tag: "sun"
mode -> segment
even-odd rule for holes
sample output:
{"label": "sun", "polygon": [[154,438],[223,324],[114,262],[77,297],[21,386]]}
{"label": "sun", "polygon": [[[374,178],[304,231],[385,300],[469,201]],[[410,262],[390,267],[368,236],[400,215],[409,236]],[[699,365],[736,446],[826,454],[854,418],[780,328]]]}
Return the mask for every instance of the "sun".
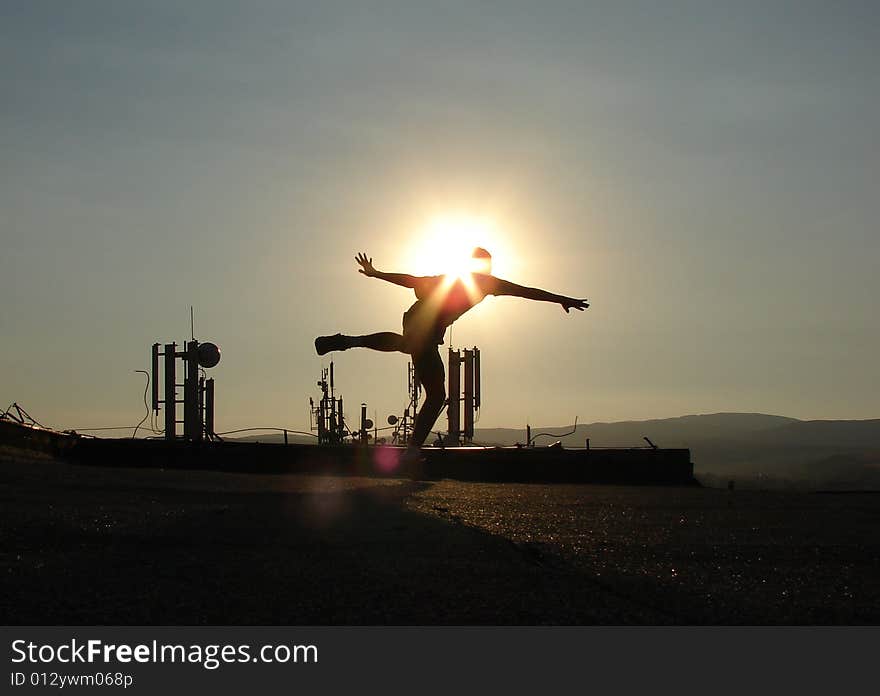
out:
{"label": "sun", "polygon": [[445,275],[451,282],[458,279],[469,280],[472,274],[482,270],[479,260],[473,258],[474,249],[480,247],[488,249],[495,260],[497,243],[497,230],[494,222],[490,218],[468,215],[445,215],[432,218],[426,226],[413,255],[412,266],[417,273],[427,275]]}

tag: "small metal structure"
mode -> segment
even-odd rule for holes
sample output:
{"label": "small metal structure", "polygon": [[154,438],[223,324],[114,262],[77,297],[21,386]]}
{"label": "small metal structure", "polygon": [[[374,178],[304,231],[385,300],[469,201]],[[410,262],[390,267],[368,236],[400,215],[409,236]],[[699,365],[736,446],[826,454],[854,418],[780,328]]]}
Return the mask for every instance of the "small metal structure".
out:
{"label": "small metal structure", "polygon": [[361,445],[365,446],[368,444],[370,436],[369,432],[375,425],[373,421],[367,417],[367,403],[361,403],[361,421],[360,419],[361,426],[358,432],[358,437]]}
{"label": "small metal structure", "polygon": [[413,427],[418,408],[421,395],[422,387],[413,364],[410,361],[407,365],[407,378],[408,404],[404,411],[402,416],[389,415],[387,421],[390,426],[394,426],[392,441],[396,444],[407,444]]}
{"label": "small metal structure", "polygon": [[[450,348],[448,354],[448,382],[447,397],[448,437],[451,443],[468,443],[473,440],[474,434],[475,415],[481,405],[480,351],[476,346],[471,349],[457,350]],[[464,365],[464,390],[462,395],[461,374]],[[462,410],[464,423],[462,428]]]}
{"label": "small metal structure", "polygon": [[418,411],[422,388],[422,386],[413,363],[408,361],[407,368],[407,372],[408,394],[409,402],[407,407],[404,412],[404,416],[402,420],[402,434],[404,443],[409,441],[409,431]]}
{"label": "small metal structure", "polygon": [[342,443],[345,437],[345,423],[343,413],[343,402],[342,397],[335,398],[334,365],[332,360],[329,367],[322,369],[321,377],[317,384],[321,389],[322,395],[318,405],[310,396],[310,429],[318,432],[318,441],[320,445],[337,445]]}
{"label": "small metal structure", "polygon": [[[152,398],[152,411],[158,416],[160,409],[164,409],[165,440],[178,440],[177,425],[183,423],[182,439],[197,442],[206,439],[217,439],[214,428],[214,406],[215,400],[214,379],[205,377],[202,368],[211,368],[217,365],[220,359],[220,349],[214,344],[209,342],[201,343],[194,339],[184,343],[184,349],[178,352],[176,343],[167,343],[160,352],[160,343],[153,343],[151,351]],[[183,383],[177,383],[177,359],[183,361]],[[162,362],[164,388],[161,398],[159,385],[160,357]],[[183,404],[183,420],[177,418],[178,404]],[[183,400],[177,399],[177,390],[183,388]]]}

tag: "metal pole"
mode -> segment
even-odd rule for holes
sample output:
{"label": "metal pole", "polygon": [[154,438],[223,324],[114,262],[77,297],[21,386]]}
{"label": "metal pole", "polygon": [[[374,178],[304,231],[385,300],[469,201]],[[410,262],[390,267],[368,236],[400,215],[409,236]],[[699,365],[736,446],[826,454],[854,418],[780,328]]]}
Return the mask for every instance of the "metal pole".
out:
{"label": "metal pole", "polygon": [[205,379],[203,376],[199,376],[198,380],[197,397],[198,395],[196,413],[196,439],[200,441],[203,439],[204,431],[204,405],[205,383]]}
{"label": "metal pole", "polygon": [[325,395],[324,399],[328,404],[328,427],[327,429],[331,439],[335,438],[339,419],[337,413],[337,403],[331,392],[330,396]]}
{"label": "metal pole", "polygon": [[466,441],[472,440],[474,435],[474,355],[472,350],[466,349],[464,351],[464,437]]}
{"label": "metal pole", "polygon": [[343,405],[343,401],[342,397],[338,397],[338,412],[337,425],[336,442],[341,443],[344,438],[345,428]]}
{"label": "metal pole", "polygon": [[154,413],[158,414],[159,408],[159,386],[158,382],[159,366],[159,343],[154,343],[151,348],[151,369],[152,391],[152,409]]}
{"label": "metal pole", "polygon": [[457,443],[460,437],[460,351],[454,350],[450,348],[448,354],[448,407],[447,411],[448,423],[448,433],[449,437],[453,442]]}
{"label": "metal pole", "polygon": [[360,428],[361,432],[361,444],[366,446],[367,442],[367,430],[366,426],[367,412],[367,408],[366,403],[361,403],[361,424]]}
{"label": "metal pole", "polygon": [[478,410],[481,406],[481,374],[480,351],[477,347],[473,347],[474,365],[474,408]]}
{"label": "metal pole", "polygon": [[176,349],[176,343],[165,344],[164,351],[164,365],[165,387],[164,393],[165,423],[165,440],[174,440],[176,437],[176,377],[175,373]]}
{"label": "metal pole", "polygon": [[208,438],[213,439],[215,434],[214,421],[214,378],[208,378],[205,383],[205,430]]}
{"label": "metal pole", "polygon": [[185,355],[186,365],[184,384],[184,437],[188,440],[198,440],[198,405],[197,401],[198,381],[198,345],[196,341],[187,342]]}

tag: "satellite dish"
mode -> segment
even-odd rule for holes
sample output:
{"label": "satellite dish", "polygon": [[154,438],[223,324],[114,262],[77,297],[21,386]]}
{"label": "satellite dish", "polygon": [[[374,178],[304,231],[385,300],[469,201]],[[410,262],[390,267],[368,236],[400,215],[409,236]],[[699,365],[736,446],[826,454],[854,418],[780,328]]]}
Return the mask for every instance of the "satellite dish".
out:
{"label": "satellite dish", "polygon": [[205,343],[201,343],[198,348],[198,361],[200,366],[206,368],[211,368],[216,366],[220,360],[220,348],[214,343],[207,342]]}
{"label": "satellite dish", "polygon": [[366,419],[364,422],[364,428],[367,430],[373,428],[374,422],[370,419]]}
{"label": "satellite dish", "polygon": [[397,424],[399,418],[395,415],[393,414],[388,416],[387,420],[388,424],[393,426],[393,425]]}

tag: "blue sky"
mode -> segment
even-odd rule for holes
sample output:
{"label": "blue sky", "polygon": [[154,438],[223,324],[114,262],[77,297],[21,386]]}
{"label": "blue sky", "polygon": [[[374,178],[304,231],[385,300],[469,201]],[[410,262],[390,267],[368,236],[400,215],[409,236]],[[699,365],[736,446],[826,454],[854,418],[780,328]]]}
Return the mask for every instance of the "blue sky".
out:
{"label": "blue sky", "polygon": [[[308,424],[307,404],[323,361],[314,355],[312,339],[320,333],[396,330],[412,299],[404,290],[358,276],[352,257],[365,249],[385,271],[430,267],[418,250],[432,219],[469,214],[494,221],[496,268],[514,281],[591,299],[589,311],[569,316],[556,307],[506,298],[489,299],[453,327],[455,345],[480,345],[484,359],[484,426],[647,418],[716,411],[761,411],[807,418],[878,417],[880,237],[877,232],[880,96],[878,9],[873,3],[584,3],[1,2],[0,7],[0,149],[1,397],[24,405],[43,422],[63,427],[124,425],[141,419],[142,375],[152,341],[183,340],[189,333],[189,304],[196,305],[196,335],[220,344],[224,359],[216,369],[219,427]],[[405,404],[405,357],[353,351],[337,356],[337,373],[348,403],[368,402],[381,420]]]}

